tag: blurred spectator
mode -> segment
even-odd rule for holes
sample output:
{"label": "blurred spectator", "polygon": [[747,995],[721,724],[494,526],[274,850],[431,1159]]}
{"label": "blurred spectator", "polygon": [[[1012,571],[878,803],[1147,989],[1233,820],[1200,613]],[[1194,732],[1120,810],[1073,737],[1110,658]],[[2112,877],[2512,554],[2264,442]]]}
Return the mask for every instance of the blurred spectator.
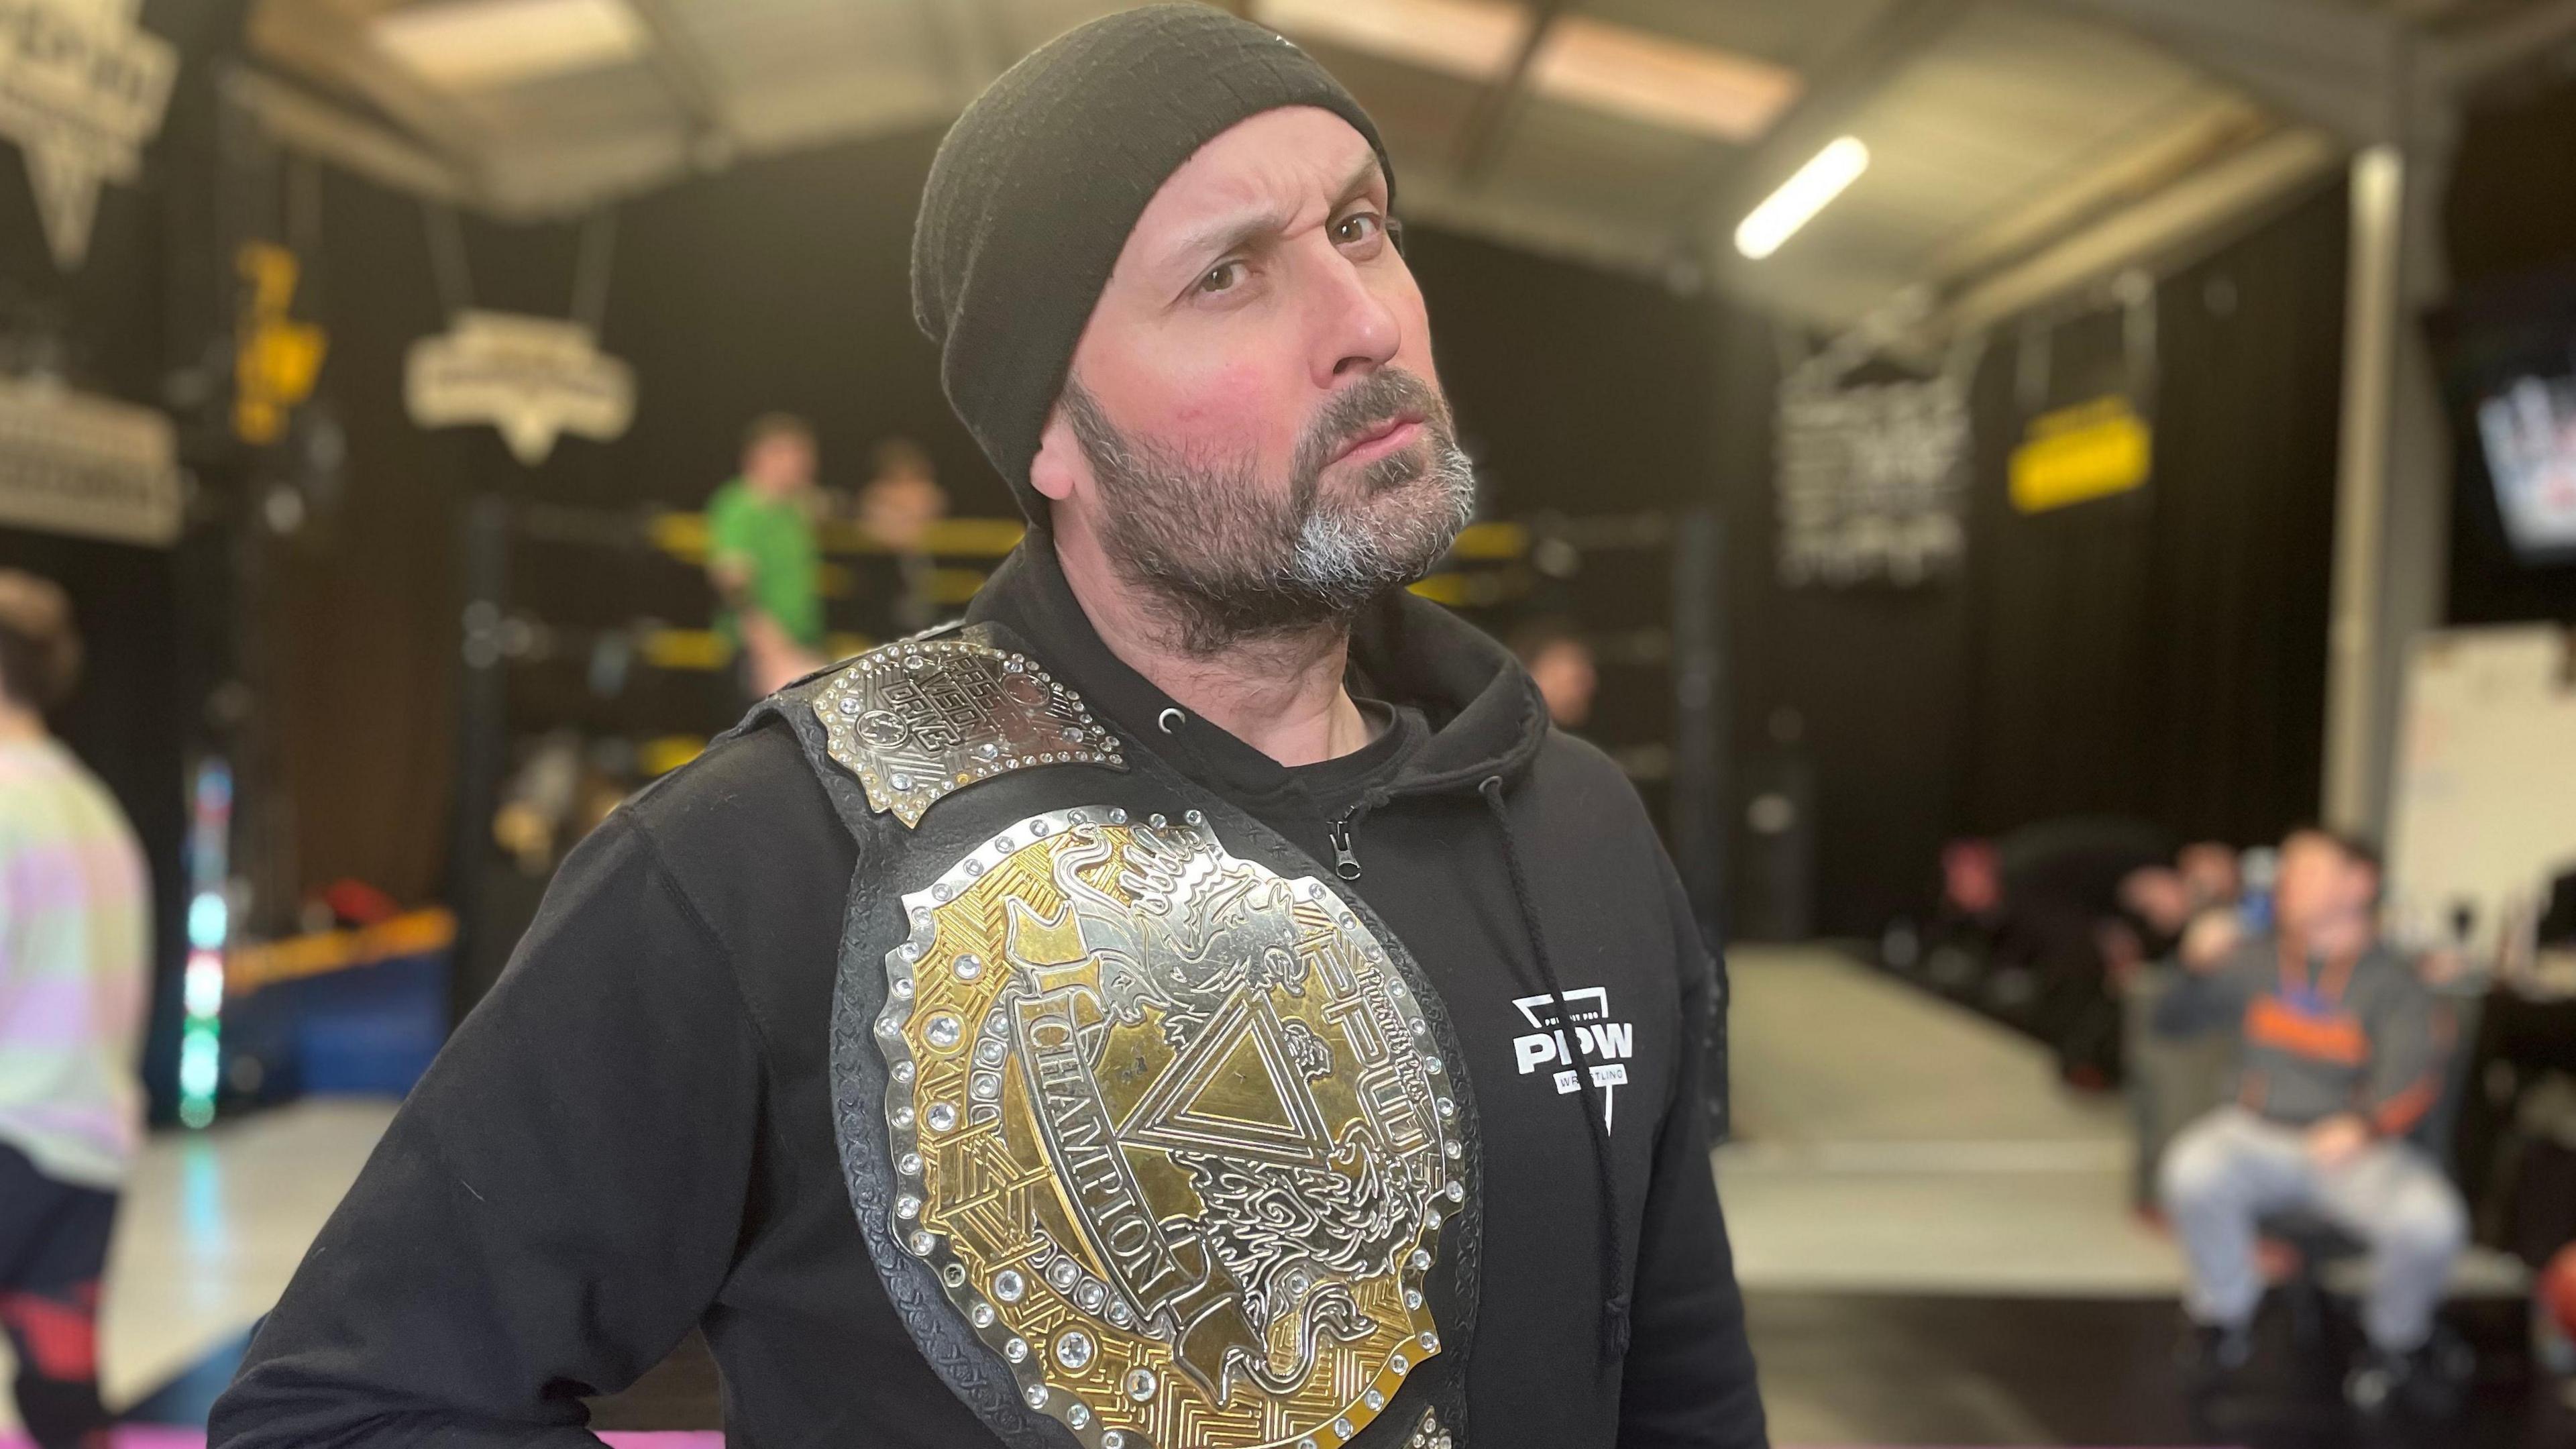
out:
{"label": "blurred spectator", "polygon": [[[2029,1023],[2056,1053],[2061,1079],[2083,1090],[2104,1090],[2121,1080],[2121,1020],[2111,962],[2105,958],[2106,927],[2125,926],[2134,934],[2121,888],[2138,870],[2168,866],[2173,848],[2170,839],[2150,825],[2124,819],[2076,817],[2023,827],[1997,842],[2005,906],[1996,951],[1999,967],[2032,982]],[[2126,953],[2134,958],[2148,943],[2139,943]]]}
{"label": "blurred spectator", "polygon": [[1540,689],[1555,724],[1561,729],[1576,730],[1589,720],[1598,683],[1596,664],[1592,649],[1571,621],[1552,618],[1530,622],[1512,635],[1511,647]]}
{"label": "blurred spectator", "polygon": [[2195,894],[2186,877],[2177,869],[2159,865],[2140,867],[2123,878],[2117,889],[2117,911],[2098,928],[2097,937],[2110,981],[2115,987],[2147,962],[2163,959],[2174,951],[2196,910]]}
{"label": "blurred spectator", "polygon": [[2176,868],[2189,894],[2192,913],[2215,908],[2233,908],[2239,900],[2243,886],[2239,857],[2235,849],[2224,843],[2203,841],[2185,846],[2177,855]]}
{"label": "blurred spectator", "polygon": [[[2191,922],[2208,913],[2235,913],[2242,886],[2237,851],[2223,843],[2201,842],[2183,847],[2172,868],[2144,866],[2123,881],[2121,895],[2132,959],[2114,965],[2114,988],[2123,999],[2123,1086],[2131,1112],[2135,1151],[2131,1181],[2132,1207],[2143,1215],[2160,1219],[2154,1186],[2157,1167],[2176,1132],[2217,1105],[2232,1052],[2230,1043],[2212,1038],[2183,1041],[2162,1040],[2149,1028],[2154,1002],[2173,985],[2174,955]],[[2119,949],[2117,938],[2106,945],[2106,954]]]}
{"label": "blurred spectator", "polygon": [[99,1399],[96,1325],[101,1276],[120,1192],[138,1145],[141,1109],[134,1064],[147,990],[148,882],[140,847],[112,796],[47,729],[42,713],[70,695],[79,670],[80,646],[66,597],[57,586],[25,574],[0,571],[0,1317],[18,1366],[16,1397],[21,1418],[41,1449],[105,1449],[108,1416]]}
{"label": "blurred spectator", "polygon": [[792,414],[770,413],[755,419],[746,432],[739,475],[716,491],[706,509],[709,538],[708,572],[721,604],[715,627],[741,653],[743,686],[757,699],[821,665],[824,634],[819,547],[816,531],[815,444],[810,426]]}
{"label": "blurred spectator", "polygon": [[895,437],[878,444],[874,454],[874,473],[858,495],[858,522],[869,536],[887,548],[896,561],[900,585],[888,611],[898,635],[915,633],[937,622],[938,605],[931,588],[933,569],[928,544],[931,528],[947,514],[950,498],[937,482],[930,456],[910,439]]}
{"label": "blurred spectator", "polygon": [[2242,1064],[2239,1100],[2206,1116],[2179,1136],[2161,1165],[2161,1197],[2189,1259],[2193,1366],[2206,1377],[2241,1366],[2249,1355],[2248,1329],[2264,1283],[2256,1259],[2258,1224],[2268,1215],[2297,1210],[2317,1213],[2370,1248],[2373,1276],[2364,1316],[2370,1351],[2353,1375],[2357,1402],[2403,1399],[2428,1412],[2448,1411],[2459,1393],[2448,1353],[2433,1342],[2434,1318],[2452,1260],[2466,1239],[2465,1208],[2439,1166],[2406,1139],[2439,1100],[2442,1077],[2435,1004],[2409,964],[2383,945],[2377,930],[2380,863],[2368,847],[2318,831],[2304,831],[2284,843],[2275,893],[2273,935],[2248,937],[2234,916],[2210,911],[2192,922],[2181,952],[2189,977],[2155,1006],[2156,1029],[2175,1035],[2238,1023]]}

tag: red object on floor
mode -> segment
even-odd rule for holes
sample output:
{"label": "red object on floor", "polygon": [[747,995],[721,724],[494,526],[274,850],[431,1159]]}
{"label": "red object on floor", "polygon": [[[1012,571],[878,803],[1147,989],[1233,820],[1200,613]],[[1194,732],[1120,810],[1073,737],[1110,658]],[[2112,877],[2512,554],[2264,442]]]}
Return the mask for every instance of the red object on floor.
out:
{"label": "red object on floor", "polygon": [[2563,1332],[2571,1338],[2576,1338],[2576,1244],[2570,1244],[2559,1251],[2543,1270],[2535,1290],[2537,1297]]}
{"label": "red object on floor", "polygon": [[348,925],[361,927],[379,924],[401,914],[401,907],[392,897],[373,885],[352,879],[342,879],[325,888],[319,897],[338,920]]}

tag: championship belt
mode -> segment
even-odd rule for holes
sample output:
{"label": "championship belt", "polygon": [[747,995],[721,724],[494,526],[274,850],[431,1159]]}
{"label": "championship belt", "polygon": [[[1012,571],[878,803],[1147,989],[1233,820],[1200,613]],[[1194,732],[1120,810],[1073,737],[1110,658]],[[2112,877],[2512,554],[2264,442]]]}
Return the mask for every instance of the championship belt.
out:
{"label": "championship belt", "polygon": [[[1121,1449],[1336,1449],[1357,1439],[1444,1345],[1429,1285],[1444,1231],[1472,1230],[1474,1161],[1463,1088],[1443,1060],[1447,1023],[1399,945],[1259,823],[1204,794],[1093,718],[1075,694],[989,625],[881,649],[780,699],[864,846],[846,934],[833,1061],[845,1167],[882,1275],[934,1365],[1005,1439]],[[1427,1443],[1462,1406],[1451,1397],[1436,1417],[1410,1411],[1412,1438]],[[1002,1386],[1049,1425],[989,1402]],[[898,868],[872,870],[870,850],[902,852]]]}

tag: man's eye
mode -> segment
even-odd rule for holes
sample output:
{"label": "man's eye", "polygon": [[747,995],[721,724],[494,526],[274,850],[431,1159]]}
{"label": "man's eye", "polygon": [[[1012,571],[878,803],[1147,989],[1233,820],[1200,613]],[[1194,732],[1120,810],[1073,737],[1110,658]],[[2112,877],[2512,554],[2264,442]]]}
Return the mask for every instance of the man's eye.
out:
{"label": "man's eye", "polygon": [[1211,268],[1200,277],[1196,290],[1203,294],[1217,294],[1231,291],[1241,283],[1246,265],[1240,261],[1228,261]]}
{"label": "man's eye", "polygon": [[1359,212],[1346,217],[1334,226],[1334,235],[1337,243],[1347,246],[1372,241],[1385,232],[1385,224],[1382,218],[1372,212]]}

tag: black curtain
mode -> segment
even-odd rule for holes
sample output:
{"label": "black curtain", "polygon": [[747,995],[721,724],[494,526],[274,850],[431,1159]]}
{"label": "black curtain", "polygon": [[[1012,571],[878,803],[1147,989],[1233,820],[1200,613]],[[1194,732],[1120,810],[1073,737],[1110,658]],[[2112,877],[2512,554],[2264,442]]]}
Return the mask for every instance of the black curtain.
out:
{"label": "black curtain", "polygon": [[[2119,303],[1996,328],[1972,383],[1976,446],[1963,571],[1919,586],[1786,587],[1773,564],[1777,528],[1767,440],[1778,350],[1760,323],[1729,324],[1721,345],[1730,380],[1721,468],[1728,503],[1736,739],[1754,778],[1811,786],[1815,929],[1860,937],[1931,901],[1942,842],[2068,816],[2129,815],[2181,838],[2269,841],[2316,810],[2319,787],[2343,296],[2344,194],[2333,187],[2156,284],[2146,317]],[[2008,459],[2033,415],[2117,390],[2152,419],[2154,472],[2144,488],[2033,515],[2016,512],[2007,493]],[[1747,829],[1738,809],[1738,894],[1769,888],[1764,839]],[[2133,368],[2142,327],[2152,336],[2153,369]]]}
{"label": "black curtain", "polygon": [[2035,402],[2018,344],[2007,342],[1990,355],[1979,393],[1983,465],[1972,544],[1975,589],[1966,831],[1993,833],[2057,816],[2119,814],[2152,822],[2185,839],[2269,840],[2316,810],[2320,778],[2342,330],[2344,202],[2338,187],[2159,284],[2152,305],[2154,372],[2145,378],[2105,365],[2105,356],[2135,355],[2140,318],[2117,304],[2049,328],[2050,369],[2088,380],[2047,390],[2043,406],[2064,406],[2111,389],[2114,376],[2152,420],[2154,468],[2145,488],[2033,515],[2014,510],[2003,486],[2006,458]]}

